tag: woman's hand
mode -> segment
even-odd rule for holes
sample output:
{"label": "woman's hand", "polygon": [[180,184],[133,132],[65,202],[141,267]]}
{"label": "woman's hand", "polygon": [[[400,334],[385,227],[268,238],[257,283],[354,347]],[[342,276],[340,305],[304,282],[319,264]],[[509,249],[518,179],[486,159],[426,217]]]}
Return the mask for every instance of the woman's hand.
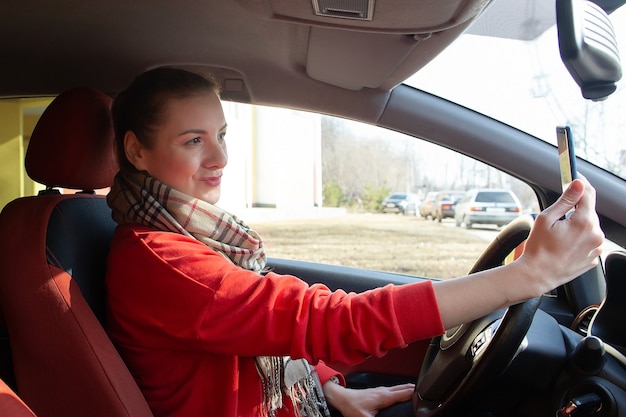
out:
{"label": "woman's hand", "polygon": [[329,405],[336,409],[341,413],[343,417],[373,417],[377,415],[380,410],[400,402],[410,401],[415,388],[414,384],[406,384],[389,387],[381,387],[365,389],[352,389],[346,388],[339,384],[329,381],[324,384],[323,389],[324,394]]}
{"label": "woman's hand", "polygon": [[[595,209],[595,190],[584,177],[573,182],[558,200],[539,215],[528,239],[522,256],[519,261],[528,269],[528,274],[535,279],[528,284],[536,284],[536,293],[530,296],[539,295],[567,282],[597,265],[604,237]],[[563,216],[576,206],[573,213],[564,220]]]}

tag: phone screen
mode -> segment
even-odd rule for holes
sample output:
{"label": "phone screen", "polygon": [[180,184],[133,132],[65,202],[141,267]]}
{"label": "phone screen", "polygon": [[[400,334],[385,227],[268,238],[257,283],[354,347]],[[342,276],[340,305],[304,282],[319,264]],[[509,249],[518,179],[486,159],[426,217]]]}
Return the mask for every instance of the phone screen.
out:
{"label": "phone screen", "polygon": [[576,161],[571,130],[569,126],[559,126],[557,129],[557,141],[562,189],[564,191],[577,176]]}

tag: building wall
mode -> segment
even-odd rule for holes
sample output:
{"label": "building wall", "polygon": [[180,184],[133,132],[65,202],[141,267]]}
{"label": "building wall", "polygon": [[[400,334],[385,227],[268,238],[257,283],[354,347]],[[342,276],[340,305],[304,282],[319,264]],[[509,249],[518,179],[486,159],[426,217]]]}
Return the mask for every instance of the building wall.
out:
{"label": "building wall", "polygon": [[256,107],[256,124],[254,128],[256,159],[253,175],[255,180],[255,198],[254,205],[258,207],[274,207],[284,209],[321,206],[321,117],[291,110],[262,107]]}
{"label": "building wall", "polygon": [[321,143],[321,116],[285,109],[246,105],[224,102],[224,109],[228,125],[227,140],[229,161],[224,173],[221,198],[218,204],[227,210],[237,212],[242,209],[258,207],[276,208],[284,210],[292,210],[322,206]]}

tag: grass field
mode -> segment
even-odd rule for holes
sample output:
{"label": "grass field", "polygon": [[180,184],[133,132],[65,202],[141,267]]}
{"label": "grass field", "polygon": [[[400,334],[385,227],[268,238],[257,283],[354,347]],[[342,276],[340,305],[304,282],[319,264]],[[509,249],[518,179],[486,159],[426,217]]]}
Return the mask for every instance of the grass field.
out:
{"label": "grass field", "polygon": [[390,214],[350,214],[343,216],[306,220],[294,220],[261,222],[250,224],[264,239],[268,256],[272,257],[301,260],[395,272],[420,276],[447,278],[466,274],[489,241],[473,232],[456,227],[449,223],[442,224],[421,218]]}

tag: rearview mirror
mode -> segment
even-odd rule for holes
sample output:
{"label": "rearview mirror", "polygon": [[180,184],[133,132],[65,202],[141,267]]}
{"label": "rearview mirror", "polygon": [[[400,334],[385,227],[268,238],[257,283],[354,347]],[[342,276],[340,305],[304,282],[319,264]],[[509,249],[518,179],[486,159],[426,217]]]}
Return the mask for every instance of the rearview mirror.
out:
{"label": "rearview mirror", "polygon": [[556,16],[559,46],[561,58],[567,69],[581,89],[584,98],[596,101],[604,100],[616,90],[616,82],[621,79],[622,72],[617,42],[613,27],[609,17],[605,11],[597,5],[587,0],[556,0]]}

